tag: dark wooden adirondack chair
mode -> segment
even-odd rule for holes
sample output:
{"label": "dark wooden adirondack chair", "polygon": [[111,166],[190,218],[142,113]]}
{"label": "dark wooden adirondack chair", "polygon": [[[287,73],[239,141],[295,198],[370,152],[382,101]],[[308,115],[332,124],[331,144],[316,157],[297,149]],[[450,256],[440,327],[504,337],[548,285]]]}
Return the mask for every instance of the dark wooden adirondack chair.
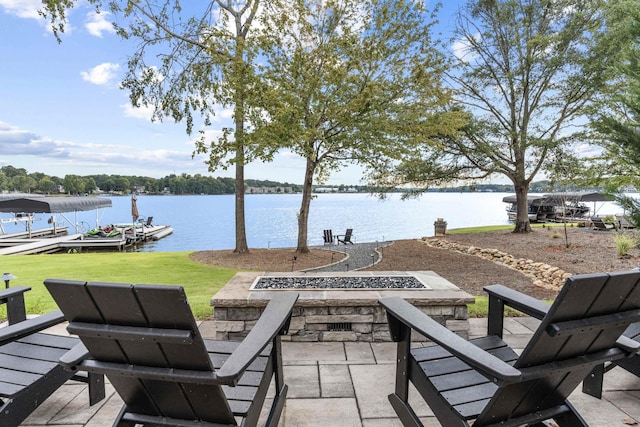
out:
{"label": "dark wooden adirondack chair", "polygon": [[[596,366],[592,372],[585,379],[583,383],[583,392],[595,397],[601,398],[602,394],[604,374],[617,366],[619,366],[631,373],[639,377],[640,377],[640,355],[636,354],[635,356],[614,361]],[[623,335],[640,343],[640,323],[635,323],[627,328]]]}
{"label": "dark wooden adirondack chair", "polygon": [[[467,341],[450,331],[400,298],[387,298],[379,301],[386,309],[392,338],[398,345],[396,389],[388,398],[405,426],[422,426],[408,402],[408,383],[412,382],[444,426],[469,426],[472,419],[474,427],[494,425],[506,426],[535,425],[551,418],[560,426],[588,426],[567,399],[569,395],[596,365],[613,360],[618,360],[638,352],[640,344],[621,335],[624,329],[640,317],[640,271],[583,275],[569,278],[551,306],[500,285],[485,287],[490,292],[488,336]],[[543,319],[520,356],[508,347],[501,338],[504,304]],[[438,345],[411,349],[410,339],[412,329],[431,339]]]}
{"label": "dark wooden adirondack chair", "polygon": [[614,225],[609,223],[605,223],[602,218],[596,217],[594,217],[590,218],[594,230],[603,231],[610,231],[615,229]]}
{"label": "dark wooden adirondack chair", "polygon": [[0,424],[4,427],[17,426],[48,397],[68,380],[72,379],[89,383],[90,402],[91,406],[104,398],[105,393],[103,376],[98,374],[77,374],[63,369],[58,363],[59,358],[81,342],[76,338],[39,332],[65,320],[60,310],[26,320],[23,293],[31,289],[27,287],[14,287],[0,291],[0,303],[7,305],[8,319],[9,326],[0,328]]}
{"label": "dark wooden adirondack chair", "polygon": [[338,242],[338,243],[342,243],[346,245],[347,243],[352,244],[353,244],[352,240],[353,229],[349,228],[350,229],[346,229],[346,231],[344,235],[337,235],[336,238]]}
{"label": "dark wooden adirondack chair", "polygon": [[323,235],[324,243],[325,245],[330,244],[328,245],[334,244],[334,237],[332,231],[333,230],[327,229],[325,230],[323,230]]}
{"label": "dark wooden adirondack chair", "polygon": [[63,280],[46,280],[45,284],[70,323],[67,330],[78,335],[86,347],[84,352],[69,353],[60,360],[67,368],[105,373],[125,403],[114,425],[119,426],[147,425],[214,426],[236,426],[236,417],[242,418],[242,426],[253,426],[257,424],[271,380],[275,376],[275,396],[265,425],[277,425],[285,401],[287,390],[283,377],[279,335],[286,333],[297,294],[285,292],[270,301],[256,325],[242,342],[204,340],[199,332],[182,287],[157,285],[133,285],[109,283],[91,283]]}

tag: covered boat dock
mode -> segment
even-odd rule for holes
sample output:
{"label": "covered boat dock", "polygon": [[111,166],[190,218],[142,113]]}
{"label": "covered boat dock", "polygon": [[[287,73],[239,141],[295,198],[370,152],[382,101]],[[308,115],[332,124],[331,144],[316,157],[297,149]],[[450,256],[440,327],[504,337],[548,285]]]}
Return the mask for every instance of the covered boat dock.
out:
{"label": "covered boat dock", "polygon": [[[6,234],[0,228],[0,255],[43,253],[55,252],[66,249],[80,250],[84,248],[122,250],[125,246],[155,238],[160,235],[166,235],[171,228],[167,226],[150,226],[138,228],[132,225],[136,232],[131,235],[123,232],[116,236],[105,238],[97,238],[87,237],[77,220],[68,218],[65,214],[96,210],[96,228],[99,223],[99,209],[112,207],[112,202],[109,198],[91,196],[81,197],[71,197],[63,196],[57,197],[17,194],[3,194],[0,198],[0,212],[13,214],[14,218],[8,221],[26,218],[27,231],[19,233]],[[52,214],[48,222],[51,226],[45,229],[33,230],[32,225],[34,214]],[[74,234],[67,234],[69,228],[57,226],[56,215],[61,215],[74,231]]]}

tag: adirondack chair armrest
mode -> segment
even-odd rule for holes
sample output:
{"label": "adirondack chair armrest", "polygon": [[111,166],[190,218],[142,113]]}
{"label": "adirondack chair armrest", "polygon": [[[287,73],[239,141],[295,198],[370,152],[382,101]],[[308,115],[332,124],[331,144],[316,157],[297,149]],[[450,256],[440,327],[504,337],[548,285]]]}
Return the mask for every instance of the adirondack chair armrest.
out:
{"label": "adirondack chair armrest", "polygon": [[249,333],[216,373],[219,379],[228,380],[235,382],[244,371],[260,354],[265,347],[279,334],[286,331],[288,328],[293,308],[298,298],[298,293],[285,292],[271,299],[258,321]]}
{"label": "adirondack chair armrest", "polygon": [[628,353],[629,356],[633,356],[640,353],[640,342],[630,338],[623,335],[618,338],[616,342],[616,346],[621,349]]}
{"label": "adirondack chair armrest", "polygon": [[482,287],[488,293],[490,298],[495,298],[500,300],[503,304],[520,311],[537,319],[541,319],[545,316],[549,309],[550,305],[540,300],[527,295],[515,290],[499,284]]}
{"label": "adirondack chair armrest", "polygon": [[518,381],[521,377],[521,371],[464,339],[432,319],[402,298],[396,297],[379,299],[380,304],[386,309],[392,338],[396,342],[400,340],[401,335],[399,331],[401,324],[416,331],[447,350],[457,357],[495,382],[508,383]]}
{"label": "adirondack chair armrest", "polygon": [[77,366],[90,357],[89,351],[87,349],[84,344],[80,342],[67,352],[59,358],[59,364],[65,369],[71,371],[77,371]]}
{"label": "adirondack chair armrest", "polygon": [[0,346],[48,328],[54,325],[61,323],[65,320],[64,316],[60,310],[56,310],[46,314],[28,319],[0,329]]}
{"label": "adirondack chair armrest", "polygon": [[24,293],[30,290],[32,288],[28,287],[18,286],[0,290],[0,304],[6,304],[6,308],[7,318],[9,325],[12,325],[26,320],[26,312],[24,298]]}
{"label": "adirondack chair armrest", "polygon": [[30,287],[16,286],[13,287],[0,290],[0,303],[6,303],[9,298],[14,296],[16,295],[23,294],[31,289]]}

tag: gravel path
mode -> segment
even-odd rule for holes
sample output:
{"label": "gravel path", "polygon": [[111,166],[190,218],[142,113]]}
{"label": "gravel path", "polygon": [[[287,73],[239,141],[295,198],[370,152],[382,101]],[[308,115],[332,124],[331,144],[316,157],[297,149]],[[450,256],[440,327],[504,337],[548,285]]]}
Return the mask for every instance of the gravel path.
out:
{"label": "gravel path", "polygon": [[337,245],[318,247],[320,249],[343,253],[346,256],[341,260],[333,264],[316,268],[308,269],[305,271],[316,272],[331,272],[359,270],[365,268],[375,265],[380,259],[380,249],[389,245],[393,242],[384,242],[380,243],[376,242],[374,243],[358,243],[351,245]]}

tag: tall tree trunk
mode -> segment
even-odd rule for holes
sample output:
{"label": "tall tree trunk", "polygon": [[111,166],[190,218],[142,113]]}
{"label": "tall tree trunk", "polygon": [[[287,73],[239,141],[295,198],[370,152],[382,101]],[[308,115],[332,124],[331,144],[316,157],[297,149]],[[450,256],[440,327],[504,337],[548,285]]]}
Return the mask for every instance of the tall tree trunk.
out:
{"label": "tall tree trunk", "polygon": [[309,249],[307,244],[308,230],[308,220],[312,195],[312,191],[313,177],[315,169],[315,162],[307,158],[306,163],[305,178],[304,180],[301,206],[298,217],[298,239],[296,251],[298,253],[308,253]]}
{"label": "tall tree trunk", "polygon": [[234,252],[242,254],[249,253],[246,235],[245,214],[245,199],[244,176],[244,150],[242,145],[238,145],[236,152],[236,157],[238,161],[235,166],[236,170],[235,179],[235,234],[236,246]]}
{"label": "tall tree trunk", "polygon": [[[245,163],[244,142],[244,101],[245,97],[242,84],[235,81],[235,120],[235,142],[236,146],[235,161],[236,161],[235,168],[235,228],[236,246],[234,252],[241,254],[249,253],[246,235],[245,212],[245,194],[244,167]],[[243,55],[244,51],[244,38],[238,34],[236,41],[235,61],[234,68],[236,72],[243,73],[244,69]]]}
{"label": "tall tree trunk", "polygon": [[514,184],[516,193],[517,213],[515,227],[513,231],[515,233],[527,233],[531,231],[530,221],[528,215],[528,185],[521,183]]}

